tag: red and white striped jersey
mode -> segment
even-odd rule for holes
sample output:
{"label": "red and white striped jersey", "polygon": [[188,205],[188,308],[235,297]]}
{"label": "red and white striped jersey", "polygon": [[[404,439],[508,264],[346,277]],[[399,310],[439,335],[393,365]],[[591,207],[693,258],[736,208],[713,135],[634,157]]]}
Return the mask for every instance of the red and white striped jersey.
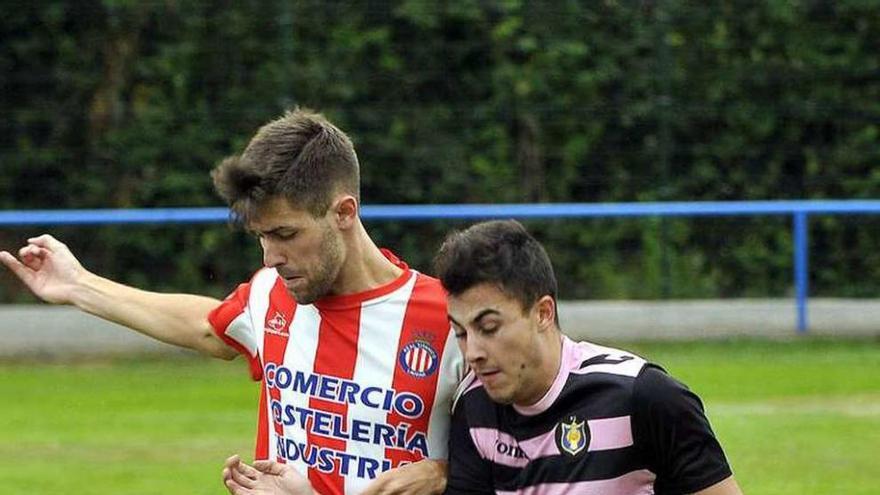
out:
{"label": "red and white striped jersey", "polygon": [[380,472],[425,458],[446,458],[452,396],[463,373],[463,363],[448,322],[445,293],[437,280],[411,270],[390,252],[382,251],[405,272],[390,284],[358,294],[326,297],[311,305],[298,305],[274,269],[262,269],[247,283],[241,285],[208,317],[218,336],[248,359],[253,379],[263,381],[255,458],[289,463],[307,475],[318,494],[359,494]]}

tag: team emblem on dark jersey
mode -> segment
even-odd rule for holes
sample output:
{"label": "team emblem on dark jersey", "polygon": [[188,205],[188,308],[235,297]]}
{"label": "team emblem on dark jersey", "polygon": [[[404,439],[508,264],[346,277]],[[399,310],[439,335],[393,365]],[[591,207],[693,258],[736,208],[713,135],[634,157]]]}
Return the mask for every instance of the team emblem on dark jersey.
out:
{"label": "team emblem on dark jersey", "polygon": [[438,367],[439,361],[437,353],[429,343],[421,340],[416,340],[404,346],[399,355],[399,363],[405,372],[418,378],[423,378],[434,373]]}
{"label": "team emblem on dark jersey", "polygon": [[561,450],[572,456],[577,455],[587,447],[589,443],[589,429],[585,427],[585,421],[578,422],[576,416],[570,416],[568,422],[560,422],[557,427],[557,435],[556,433],[557,443]]}

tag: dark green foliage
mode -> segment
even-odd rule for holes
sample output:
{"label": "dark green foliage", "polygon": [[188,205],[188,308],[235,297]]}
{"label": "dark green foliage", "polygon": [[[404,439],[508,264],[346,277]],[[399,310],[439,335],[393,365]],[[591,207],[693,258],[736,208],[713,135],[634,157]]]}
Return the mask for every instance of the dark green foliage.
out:
{"label": "dark green foliage", "polygon": [[[322,110],[354,138],[363,166],[363,200],[370,204],[875,198],[880,190],[880,10],[870,1],[689,2],[684,0],[575,2],[571,1],[223,2],[95,0],[72,2],[7,2],[0,28],[0,208],[218,206],[207,172],[220,157],[240,150],[257,127],[295,104]],[[529,223],[555,259],[564,298],[753,297],[789,295],[792,286],[790,221],[786,218],[564,220]],[[181,227],[89,227],[59,230],[89,268],[147,288],[224,293],[259,266],[258,246],[223,226]],[[880,238],[875,219],[824,217],[811,221],[813,295],[875,297],[880,289]],[[421,270],[429,271],[431,254],[454,222],[370,223],[371,233]],[[24,228],[0,231],[0,248],[11,249],[23,242]],[[11,282],[0,285],[0,298],[21,299],[20,288]]]}

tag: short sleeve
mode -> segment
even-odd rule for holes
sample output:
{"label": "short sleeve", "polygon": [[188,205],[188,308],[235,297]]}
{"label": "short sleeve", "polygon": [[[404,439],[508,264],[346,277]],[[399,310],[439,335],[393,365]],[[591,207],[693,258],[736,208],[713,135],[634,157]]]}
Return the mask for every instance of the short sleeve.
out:
{"label": "short sleeve", "polygon": [[244,356],[248,361],[251,377],[255,380],[260,380],[262,376],[262,369],[258,357],[258,337],[252,322],[248,304],[250,293],[251,283],[243,283],[238,286],[223,302],[209,313],[208,320],[217,336],[225,343],[235,349]]}
{"label": "short sleeve", "polygon": [[636,444],[642,449],[651,468],[657,475],[655,490],[656,495],[691,493],[710,487],[732,475],[723,451],[712,430],[699,398],[684,385],[669,376],[662,369],[648,364],[635,380],[633,394],[633,431]]}
{"label": "short sleeve", "polygon": [[456,406],[453,413],[449,439],[449,466],[446,495],[489,495],[495,493],[492,487],[491,464],[479,455],[471,437],[468,424],[464,414],[465,404],[461,400]]}

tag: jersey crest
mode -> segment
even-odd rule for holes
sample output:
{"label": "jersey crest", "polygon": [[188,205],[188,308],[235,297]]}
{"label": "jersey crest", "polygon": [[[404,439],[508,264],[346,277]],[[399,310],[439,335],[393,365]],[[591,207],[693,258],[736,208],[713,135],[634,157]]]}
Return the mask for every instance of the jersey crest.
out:
{"label": "jersey crest", "polygon": [[576,416],[570,416],[567,423],[564,421],[559,423],[557,427],[557,442],[561,450],[572,456],[577,455],[587,447],[589,443],[589,431],[585,426],[585,420],[578,422]]}
{"label": "jersey crest", "polygon": [[439,363],[438,354],[432,346],[427,340],[417,339],[403,347],[399,355],[399,363],[403,370],[410,375],[419,378],[424,378],[433,374],[437,369]]}
{"label": "jersey crest", "polygon": [[284,336],[288,336],[287,325],[287,321],[282,313],[276,310],[273,317],[267,320],[266,323],[265,331],[271,333],[278,335]]}

